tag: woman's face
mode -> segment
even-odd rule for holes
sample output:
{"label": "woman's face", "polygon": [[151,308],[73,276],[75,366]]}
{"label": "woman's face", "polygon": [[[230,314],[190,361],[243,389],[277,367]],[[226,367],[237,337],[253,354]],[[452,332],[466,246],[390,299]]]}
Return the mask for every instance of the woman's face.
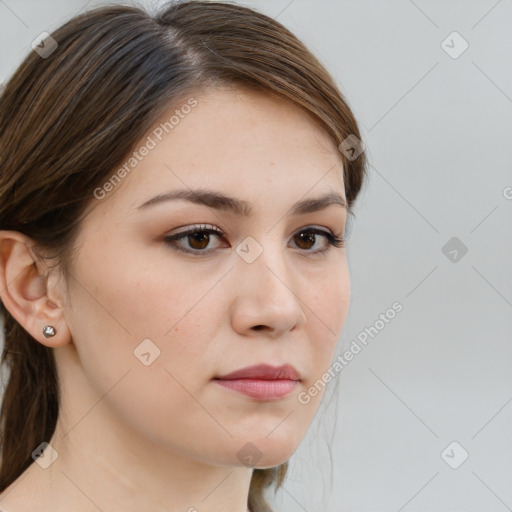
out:
{"label": "woman's face", "polygon": [[[95,195],[90,214],[83,219],[77,242],[77,255],[72,264],[66,318],[85,378],[77,379],[60,368],[63,378],[76,379],[74,386],[87,386],[101,398],[106,420],[128,433],[148,439],[167,450],[194,460],[221,465],[275,466],[287,460],[298,447],[318,407],[322,392],[306,403],[298,398],[327,371],[350,304],[350,281],[345,247],[334,247],[322,233],[343,236],[348,211],[337,202],[296,211],[297,203],[335,193],[345,200],[342,157],[325,131],[303,112],[285,101],[254,92],[228,88],[211,90],[188,98],[180,108],[170,110],[154,128],[137,144],[134,160]],[[300,381],[216,380],[221,376],[262,363],[270,366],[292,365],[299,374]],[[217,200],[206,194],[196,200],[153,198],[179,191],[188,194],[201,191],[223,197]],[[190,228],[200,232],[173,240],[169,238]]]}

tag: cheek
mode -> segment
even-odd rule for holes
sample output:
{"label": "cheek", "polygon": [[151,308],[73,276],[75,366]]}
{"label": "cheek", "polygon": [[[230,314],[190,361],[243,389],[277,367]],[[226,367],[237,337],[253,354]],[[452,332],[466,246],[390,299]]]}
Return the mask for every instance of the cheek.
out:
{"label": "cheek", "polygon": [[[324,275],[313,278],[308,278],[307,285],[307,289],[304,293],[304,310],[307,316],[309,315],[308,326],[314,326],[317,336],[321,334],[324,339],[328,338],[335,344],[345,322],[349,307],[351,298],[351,286],[348,266],[345,261],[342,264],[331,267],[322,274]],[[317,328],[320,324],[321,329]]]}
{"label": "cheek", "polygon": [[[83,365],[92,378],[100,382],[105,379],[104,387],[121,376],[125,368],[137,368],[143,364],[137,357],[150,352],[151,368],[167,369],[180,378],[180,382],[198,385],[198,377],[192,378],[189,371],[190,365],[200,365],[210,340],[215,338],[220,318],[225,320],[227,306],[223,300],[226,293],[224,283],[214,286],[219,279],[200,271],[186,270],[164,258],[157,258],[149,264],[145,253],[138,255],[132,251],[129,258],[121,256],[127,251],[102,251],[101,264],[98,258],[84,259],[76,269],[76,281],[71,294],[72,314],[70,320],[70,327]],[[77,282],[87,283],[87,288]]]}
{"label": "cheek", "polygon": [[186,272],[170,260],[158,259],[148,263],[147,250],[137,252],[128,246],[125,251],[112,245],[100,252],[89,250],[90,256],[83,260],[76,270],[78,281],[72,301],[72,306],[77,312],[76,316],[83,319],[83,306],[87,308],[89,318],[94,318],[96,325],[108,330],[122,332],[133,341],[146,338],[159,339],[169,335],[175,326],[178,332],[182,320],[200,301],[207,291],[207,287],[194,273]]}
{"label": "cheek", "polygon": [[315,379],[320,377],[330,366],[338,340],[343,329],[349,309],[351,297],[351,290],[349,273],[347,263],[332,268],[322,279],[310,280],[311,284],[310,292],[306,296],[310,298],[305,301],[304,310],[308,319],[307,331],[311,346],[311,355],[313,375]]}
{"label": "cheek", "polygon": [[[220,288],[209,293],[213,283],[203,279],[194,279],[182,272],[168,271],[166,276],[156,268],[150,272],[133,260],[130,272],[119,260],[116,265],[104,260],[104,264],[94,273],[95,265],[90,263],[75,275],[81,282],[88,283],[87,290],[76,283],[71,290],[72,312],[70,326],[83,371],[87,380],[98,396],[81,412],[81,417],[102,396],[100,410],[104,407],[115,414],[122,422],[147,437],[157,439],[164,443],[177,443],[176,450],[191,437],[191,424],[202,430],[215,428],[215,424],[199,405],[202,390],[216,356],[213,344],[208,342],[216,336],[216,322],[227,307],[218,294],[225,295]],[[151,361],[147,366],[141,361],[145,359]],[[175,419],[183,417],[188,419],[182,422]]]}

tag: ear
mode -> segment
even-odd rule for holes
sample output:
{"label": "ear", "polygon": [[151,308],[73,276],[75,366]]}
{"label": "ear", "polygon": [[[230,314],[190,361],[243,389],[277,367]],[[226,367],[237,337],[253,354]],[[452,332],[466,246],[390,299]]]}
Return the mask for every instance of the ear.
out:
{"label": "ear", "polygon": [[[38,258],[33,249],[34,245],[33,240],[23,234],[16,231],[0,230],[0,297],[6,308],[14,318],[34,339],[47,346],[52,347],[66,345],[72,339],[64,314],[64,302],[61,297],[58,286],[59,277],[49,273],[49,267]],[[44,325],[52,325],[57,333],[53,337],[47,338],[42,334]],[[54,269],[55,273],[59,274],[58,269]]]}

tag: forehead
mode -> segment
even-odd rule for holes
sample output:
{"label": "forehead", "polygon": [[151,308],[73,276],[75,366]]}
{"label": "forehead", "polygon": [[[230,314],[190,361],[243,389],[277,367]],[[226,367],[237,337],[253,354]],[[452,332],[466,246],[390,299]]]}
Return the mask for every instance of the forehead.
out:
{"label": "forehead", "polygon": [[230,195],[245,198],[252,203],[265,199],[269,205],[277,200],[281,203],[294,202],[311,191],[313,197],[327,191],[337,191],[344,197],[342,158],[334,142],[324,128],[304,110],[277,96],[246,89],[225,87],[212,89],[186,97],[163,114],[135,147],[136,156],[129,161],[121,185],[108,200],[110,207],[119,202],[132,209],[154,195],[176,189],[197,188],[218,189]]}

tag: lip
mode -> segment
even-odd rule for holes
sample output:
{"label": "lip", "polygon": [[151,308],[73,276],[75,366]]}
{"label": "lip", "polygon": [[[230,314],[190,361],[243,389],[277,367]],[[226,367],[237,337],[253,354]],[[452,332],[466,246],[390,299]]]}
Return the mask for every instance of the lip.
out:
{"label": "lip", "polygon": [[290,393],[296,388],[301,379],[299,372],[292,366],[288,364],[276,367],[264,364],[248,367],[220,376],[214,378],[214,382],[224,387],[260,400],[276,400],[284,397]]}
{"label": "lip", "polygon": [[216,379],[224,380],[247,379],[272,380],[295,380],[293,381],[301,380],[301,377],[299,373],[292,365],[288,364],[276,367],[264,364],[257,365],[240,369],[225,375],[218,376]]}

